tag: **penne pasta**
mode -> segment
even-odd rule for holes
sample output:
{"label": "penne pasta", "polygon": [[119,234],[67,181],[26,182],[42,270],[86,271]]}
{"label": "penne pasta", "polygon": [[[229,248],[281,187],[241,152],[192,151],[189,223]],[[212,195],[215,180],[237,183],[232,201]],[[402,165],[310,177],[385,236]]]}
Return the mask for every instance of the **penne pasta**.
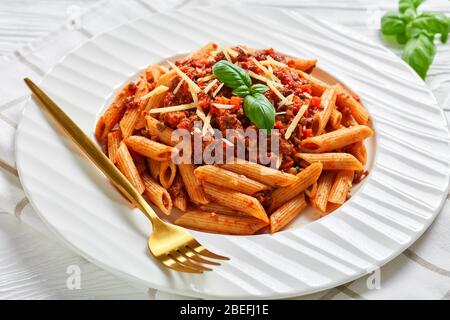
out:
{"label": "penne pasta", "polygon": [[354,174],[354,170],[342,170],[337,173],[333,184],[328,197],[328,201],[332,203],[341,205],[347,200],[347,196],[351,187]]}
{"label": "penne pasta", "polygon": [[199,207],[202,211],[211,212],[219,214],[229,215],[236,216],[249,216],[248,214],[234,210],[228,207],[213,202],[209,202],[209,203],[204,205],[200,205]]}
{"label": "penne pasta", "polygon": [[146,122],[146,127],[150,135],[158,137],[160,141],[170,146],[174,146],[178,143],[172,139],[172,136],[173,130],[167,127],[166,127],[156,119],[149,115],[145,116]]}
{"label": "penne pasta", "polygon": [[177,77],[177,73],[173,70],[169,71],[171,72],[166,73],[159,78],[156,82],[156,87],[160,86],[164,86],[169,88],[172,86],[173,82],[173,80]]}
{"label": "penne pasta", "polygon": [[173,151],[174,153],[174,148],[171,147],[152,140],[142,136],[131,136],[123,140],[129,149],[151,159],[158,161],[169,161]]}
{"label": "penne pasta", "polygon": [[[255,49],[243,46],[232,47],[211,42],[182,58],[148,66],[136,80],[123,86],[102,116],[97,121],[95,135],[103,151],[140,193],[145,193],[147,200],[168,215],[173,207],[187,214],[180,216],[178,212],[170,219],[180,225],[195,229],[232,234],[272,233],[283,229],[309,205],[318,208],[312,214],[324,216],[346,202],[351,191],[352,183],[356,184],[368,174],[364,166],[368,160],[364,140],[375,134],[368,124],[370,115],[362,106],[358,97],[338,83],[330,85],[310,75],[318,61],[287,56],[271,48]],[[267,136],[258,135],[273,121],[262,114],[258,119],[248,118],[245,101],[238,90],[232,90],[225,78],[237,71],[268,87],[270,91],[267,97],[276,109],[273,128],[280,130]],[[266,158],[273,160],[270,166],[262,164]],[[231,156],[233,162],[222,163]]]}
{"label": "penne pasta", "polygon": [[341,126],[342,117],[342,113],[335,108],[334,108],[331,113],[329,120],[329,123],[332,128],[336,130],[337,128],[338,130]]}
{"label": "penne pasta", "polygon": [[152,158],[147,158],[147,163],[151,177],[155,180],[159,180],[161,162],[156,160],[150,159]]}
{"label": "penne pasta", "polygon": [[188,228],[220,233],[239,235],[252,235],[260,229],[267,225],[267,223],[252,217],[247,217],[224,215],[196,210],[194,211],[190,211],[183,215],[175,221],[175,224]]}
{"label": "penne pasta", "polygon": [[310,60],[295,58],[291,57],[287,57],[287,61],[289,66],[295,69],[310,73],[313,70],[317,63],[317,60],[314,59]]}
{"label": "penne pasta", "polygon": [[113,103],[110,108],[106,111],[103,117],[103,131],[101,135],[98,139],[100,141],[104,141],[107,137],[107,135],[115,126],[121,119],[125,111],[125,107],[123,104]]}
{"label": "penne pasta", "polygon": [[319,113],[315,113],[312,120],[312,125],[311,127],[312,131],[312,135],[314,136],[318,135],[318,132],[322,129],[320,129],[322,126],[322,118],[320,114]]}
{"label": "penne pasta", "polygon": [[269,221],[268,217],[263,207],[259,201],[255,198],[245,194],[229,189],[224,188],[205,182],[203,185],[205,192],[210,200],[219,204],[226,206],[235,210],[243,212],[249,215],[268,223]]}
{"label": "penne pasta", "polygon": [[279,188],[273,191],[271,195],[272,202],[269,208],[269,212],[273,212],[280,207],[285,203],[301,193],[310,186],[315,183],[321,174],[323,167],[321,163],[313,163],[304,169],[296,175],[297,180],[293,184],[286,187]]}
{"label": "penne pasta", "polygon": [[350,110],[352,115],[358,124],[362,124],[364,125],[368,123],[369,118],[369,114],[360,103],[353,98],[353,96],[348,93],[345,89],[341,87],[338,91],[336,102],[339,107],[343,110],[347,108]]}
{"label": "penne pasta", "polygon": [[195,167],[193,164],[178,164],[178,168],[183,181],[190,198],[194,203],[201,204],[205,204],[209,202],[208,198],[207,198],[205,193],[200,182],[197,178],[194,173]]}
{"label": "penne pasta", "polygon": [[[104,142],[103,132],[105,131],[105,116],[101,116],[97,122],[94,135],[97,140],[101,143],[105,143]],[[107,135],[109,132],[105,134]]]}
{"label": "penne pasta", "polygon": [[259,182],[233,172],[211,165],[205,165],[197,168],[194,172],[198,179],[204,181],[220,186],[241,192],[250,195],[263,190],[269,190],[270,187]]}
{"label": "penne pasta", "polygon": [[110,106],[105,112],[103,116],[100,118],[100,122],[96,131],[96,137],[100,142],[104,142],[107,138],[107,135],[115,126],[121,119],[126,109],[125,106],[125,100],[133,95],[136,89],[136,86],[130,82],[122,88],[120,92],[116,96]]}
{"label": "penne pasta", "polygon": [[311,200],[312,205],[319,209],[322,213],[326,212],[328,201],[328,197],[332,188],[336,174],[334,171],[324,171],[321,175],[318,181],[317,191],[315,196]]}
{"label": "penne pasta", "polygon": [[323,170],[354,170],[358,171],[363,169],[363,165],[352,155],[348,153],[298,153],[295,158],[301,159],[309,163],[321,163],[323,166]]}
{"label": "penne pasta", "polygon": [[367,160],[367,151],[363,141],[358,141],[346,147],[346,151],[353,155],[356,159],[358,159],[363,166],[366,164]]}
{"label": "penne pasta", "polygon": [[137,130],[141,129],[145,127],[145,119],[142,115],[149,111],[150,109],[154,108],[158,108],[162,106],[164,99],[168,92],[169,88],[163,85],[160,85],[139,99],[141,99],[140,118],[136,121],[134,129]]}
{"label": "penne pasta", "polygon": [[285,227],[289,223],[295,218],[306,208],[307,205],[303,192],[287,202],[270,215],[270,232],[273,233],[278,231]]}
{"label": "penne pasta", "polygon": [[320,114],[321,120],[318,128],[317,129],[316,135],[321,135],[324,130],[326,125],[327,125],[333,110],[335,109],[336,95],[336,88],[332,87],[328,87],[323,93],[321,97],[321,104],[322,110]]}
{"label": "penne pasta", "polygon": [[138,154],[134,156],[132,153],[132,157],[136,167],[139,173],[140,174],[141,174],[146,171],[147,171],[146,158]]}
{"label": "penne pasta", "polygon": [[175,164],[171,161],[162,161],[160,165],[159,175],[159,180],[162,186],[167,189],[171,186],[176,176],[177,170],[177,168]]}
{"label": "penne pasta", "polygon": [[173,199],[173,206],[177,208],[178,209],[183,212],[187,211],[187,200],[185,196],[179,196]]}
{"label": "penne pasta", "polygon": [[152,65],[146,69],[145,73],[146,79],[149,82],[157,82],[161,76],[167,72],[166,70],[159,65],[157,64],[153,65]]}
{"label": "penne pasta", "polygon": [[218,44],[213,42],[211,42],[209,43],[198,50],[192,53],[191,58],[195,59],[208,58],[211,54],[211,53],[219,48]]}
{"label": "penne pasta", "polygon": [[361,141],[373,135],[373,131],[368,126],[362,125],[357,126],[348,128],[344,128],[321,135],[305,139],[301,142],[302,150],[313,153],[318,153],[330,151],[343,148],[351,144],[356,142]]}
{"label": "penne pasta", "polygon": [[[340,87],[337,91],[336,104],[340,109],[348,108],[351,112],[356,121],[360,124],[367,124],[369,119],[369,115],[362,105],[351,96],[344,88]],[[324,91],[328,88],[328,85],[320,80],[300,70],[295,71],[304,79],[308,80],[312,87],[313,94],[317,96],[321,96]]]}
{"label": "penne pasta", "polygon": [[116,157],[117,165],[119,169],[136,189],[142,194],[145,189],[145,187],[137,169],[129,152],[126,145],[123,143],[121,143],[118,149],[117,155]]}
{"label": "penne pasta", "polygon": [[317,182],[316,182],[313,184],[305,190],[305,195],[310,198],[314,197],[317,191]]}
{"label": "penne pasta", "polygon": [[117,154],[120,143],[122,139],[121,134],[119,130],[108,133],[108,156],[110,160],[114,163],[116,163]]}
{"label": "penne pasta", "polygon": [[169,194],[171,195],[173,206],[178,209],[184,212],[187,210],[187,197],[184,184],[180,174],[177,174],[172,184],[168,189]]}
{"label": "penne pasta", "polygon": [[295,175],[288,174],[275,169],[266,167],[256,163],[247,161],[240,159],[234,159],[233,163],[226,163],[221,165],[221,168],[246,176],[252,179],[260,182],[269,186],[276,187],[280,187],[289,185],[295,182],[297,179]]}
{"label": "penne pasta", "polygon": [[120,127],[123,138],[127,138],[133,134],[135,125],[140,115],[140,109],[138,107],[127,109],[120,121]]}
{"label": "penne pasta", "polygon": [[154,89],[143,97],[141,99],[145,100],[144,101],[144,106],[143,111],[146,112],[150,109],[157,108],[161,107],[164,99],[168,92],[169,88],[169,87],[163,85],[159,85]]}
{"label": "penne pasta", "polygon": [[154,180],[147,174],[142,174],[142,180],[144,184],[145,188],[145,194],[153,204],[155,204],[161,211],[167,215],[171,214],[172,206],[172,201],[170,196],[166,189],[165,189]]}

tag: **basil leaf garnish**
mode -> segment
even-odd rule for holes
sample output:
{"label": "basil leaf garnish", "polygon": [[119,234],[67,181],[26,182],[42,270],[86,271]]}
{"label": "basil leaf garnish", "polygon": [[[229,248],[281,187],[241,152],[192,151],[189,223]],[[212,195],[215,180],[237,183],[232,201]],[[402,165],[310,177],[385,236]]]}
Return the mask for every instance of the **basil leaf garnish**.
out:
{"label": "basil leaf garnish", "polygon": [[252,94],[259,93],[263,94],[264,93],[270,89],[266,86],[262,84],[255,84],[251,86],[250,90]]}
{"label": "basil leaf garnish", "polygon": [[390,11],[383,15],[382,19],[381,20],[381,29],[383,34],[388,35],[395,35],[399,34],[404,33],[405,29],[405,23],[403,18],[401,14],[397,12],[394,12]]}
{"label": "basil leaf garnish", "polygon": [[252,81],[246,70],[226,60],[222,60],[214,64],[212,68],[213,72],[217,79],[233,90],[234,95],[244,98],[244,110],[247,117],[260,129],[266,129],[270,132],[273,129],[275,120],[275,109],[271,102],[263,95],[269,88],[262,84],[256,84],[252,85]]}
{"label": "basil leaf garnish", "polygon": [[225,60],[222,60],[213,65],[212,70],[217,79],[218,79],[228,87],[232,89],[236,89],[242,86],[250,87],[252,83],[250,78],[245,69],[241,68],[242,67],[237,66],[230,62]]}
{"label": "basil leaf garnish", "polygon": [[235,89],[234,89],[232,93],[237,96],[244,98],[246,96],[250,94],[250,91],[248,86],[244,85],[239,87]]}
{"label": "basil leaf garnish", "polygon": [[420,76],[423,80],[424,79],[431,64],[434,58],[436,51],[436,47],[433,41],[433,37],[431,37],[427,34],[423,32],[416,37],[409,40],[406,44],[403,52],[402,59],[408,63]]}
{"label": "basil leaf garnish", "polygon": [[389,39],[395,39],[397,43],[404,45],[402,58],[424,79],[436,53],[436,47],[434,43],[434,39],[436,35],[440,35],[440,39],[442,43],[446,43],[450,32],[450,19],[445,14],[434,12],[419,12],[418,8],[425,0],[399,0],[398,12],[390,11],[385,13],[381,20],[381,32]]}
{"label": "basil leaf garnish", "polygon": [[275,119],[275,110],[273,106],[267,98],[263,94],[259,93],[256,93],[252,95],[247,95],[244,100],[244,110],[246,115],[258,128],[263,129],[267,129],[269,134],[274,125]]}

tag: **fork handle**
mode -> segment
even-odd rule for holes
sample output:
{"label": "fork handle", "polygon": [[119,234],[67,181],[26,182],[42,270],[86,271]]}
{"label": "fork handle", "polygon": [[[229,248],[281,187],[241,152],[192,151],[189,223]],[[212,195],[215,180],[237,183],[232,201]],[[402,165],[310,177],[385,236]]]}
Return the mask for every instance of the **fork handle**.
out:
{"label": "fork handle", "polygon": [[137,207],[154,223],[160,220],[148,203],[136,189],[116,167],[109,159],[96,145],[70,118],[64,111],[33,82],[28,77],[23,80],[41,103],[41,107],[51,115],[56,121],[89,158],[111,181],[128,200]]}

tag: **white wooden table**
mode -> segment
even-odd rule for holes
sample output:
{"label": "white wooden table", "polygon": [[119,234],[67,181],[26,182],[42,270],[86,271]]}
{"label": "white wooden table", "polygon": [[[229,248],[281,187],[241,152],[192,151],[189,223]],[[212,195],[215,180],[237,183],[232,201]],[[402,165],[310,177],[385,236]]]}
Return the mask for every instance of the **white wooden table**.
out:
{"label": "white wooden table", "polygon": [[[61,244],[24,224],[11,215],[0,213],[0,299],[124,299],[148,299],[174,297],[148,288],[136,287],[102,270],[74,253]],[[0,5],[0,57],[14,54],[15,50],[49,33],[67,20],[68,8],[74,4],[84,10],[98,0],[1,0]],[[342,0],[318,2],[300,1],[305,9],[310,13],[350,27],[354,31],[364,33],[367,37],[379,40],[378,23],[383,12],[388,8],[395,8],[398,1],[374,1]],[[311,298],[336,299],[363,298],[358,292],[358,283],[352,287],[343,287],[310,296]],[[67,271],[73,264],[81,268],[82,284],[80,290],[70,290],[67,286],[68,276]],[[405,259],[415,259],[419,267],[430,270],[434,267],[427,265],[428,261],[416,256],[412,251],[397,258],[397,263],[405,263],[405,277],[409,268]],[[445,0],[431,0],[426,5],[432,9],[439,10],[446,9],[450,14],[450,3]],[[424,273],[424,277],[432,277],[435,273],[448,279],[450,272],[441,268],[434,272]],[[428,85],[442,86],[443,90],[450,90],[450,83],[442,85],[437,76],[435,82]],[[450,101],[439,101],[447,106],[447,116],[450,122]],[[19,202],[15,211],[23,210],[26,214],[27,206]],[[402,298],[402,294],[392,293],[385,298]],[[448,232],[450,225],[437,224],[434,228],[445,228]],[[387,277],[400,277],[390,273],[389,265],[386,269]],[[442,239],[435,239],[438,247],[442,245]],[[367,298],[377,298],[384,297],[373,294]],[[447,69],[444,73],[450,73],[450,60]],[[282,1],[285,5],[290,6],[292,2]],[[427,237],[434,237],[431,232]],[[450,298],[448,293],[443,298]],[[447,45],[446,52],[450,52]],[[436,298],[432,296],[423,298]]]}

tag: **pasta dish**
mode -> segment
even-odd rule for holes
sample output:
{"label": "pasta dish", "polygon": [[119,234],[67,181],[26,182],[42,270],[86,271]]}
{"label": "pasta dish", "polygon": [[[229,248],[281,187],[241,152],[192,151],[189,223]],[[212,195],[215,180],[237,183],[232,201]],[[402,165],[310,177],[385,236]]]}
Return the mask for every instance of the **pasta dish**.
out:
{"label": "pasta dish", "polygon": [[362,105],[358,96],[350,93],[340,84],[327,84],[311,75],[318,61],[291,57],[270,49],[255,49],[240,45],[231,47],[210,43],[177,61],[151,65],[136,80],[126,84],[115,97],[111,104],[97,122],[95,136],[110,159],[141,194],[177,224],[184,227],[217,233],[247,235],[269,232],[273,233],[283,229],[309,206],[313,207],[318,217],[325,216],[343,204],[350,196],[351,188],[368,174],[365,168],[367,156],[364,140],[374,134],[368,125],[369,115]]}

